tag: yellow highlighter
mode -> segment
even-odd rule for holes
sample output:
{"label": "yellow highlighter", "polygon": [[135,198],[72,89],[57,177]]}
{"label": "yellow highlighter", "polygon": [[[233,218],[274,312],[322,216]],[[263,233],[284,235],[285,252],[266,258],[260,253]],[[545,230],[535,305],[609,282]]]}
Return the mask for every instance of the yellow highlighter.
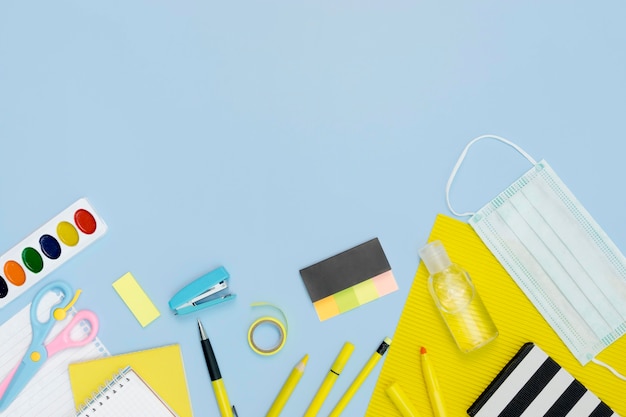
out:
{"label": "yellow highlighter", "polygon": [[354,349],[354,345],[349,342],[345,342],[340,352],[336,358],[329,371],[318,390],[309,407],[303,417],[315,417],[319,411],[328,394],[332,388],[336,380],[343,370]]}
{"label": "yellow highlighter", "polygon": [[420,417],[419,413],[409,399],[400,386],[397,382],[393,382],[386,390],[387,394],[398,410],[399,410],[403,417]]}
{"label": "yellow highlighter", "polygon": [[446,417],[446,413],[440,387],[434,371],[434,369],[430,361],[425,347],[421,347],[420,351],[422,370],[431,405],[435,417]]}
{"label": "yellow highlighter", "polygon": [[234,406],[231,407],[216,359],[210,342],[205,333],[202,323],[198,319],[199,332],[200,330],[201,343],[209,372],[214,392],[220,412],[221,417],[236,417],[236,410]]}
{"label": "yellow highlighter", "polygon": [[338,417],[342,412],[357,391],[387,350],[392,342],[390,338],[386,337],[375,352],[372,355],[339,401],[329,415],[329,417]]}
{"label": "yellow highlighter", "polygon": [[302,376],[308,360],[308,353],[301,360],[293,369],[271,406],[265,417],[277,417],[281,412],[288,399]]}

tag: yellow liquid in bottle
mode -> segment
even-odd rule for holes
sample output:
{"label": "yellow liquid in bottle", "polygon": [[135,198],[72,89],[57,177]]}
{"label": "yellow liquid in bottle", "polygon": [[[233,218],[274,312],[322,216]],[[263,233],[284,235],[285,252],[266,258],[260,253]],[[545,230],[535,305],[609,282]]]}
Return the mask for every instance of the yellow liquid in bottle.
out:
{"label": "yellow liquid in bottle", "polygon": [[447,268],[429,277],[429,289],[446,324],[453,336],[460,350],[468,352],[480,347],[497,337],[498,331],[467,273],[457,265],[453,264]]}

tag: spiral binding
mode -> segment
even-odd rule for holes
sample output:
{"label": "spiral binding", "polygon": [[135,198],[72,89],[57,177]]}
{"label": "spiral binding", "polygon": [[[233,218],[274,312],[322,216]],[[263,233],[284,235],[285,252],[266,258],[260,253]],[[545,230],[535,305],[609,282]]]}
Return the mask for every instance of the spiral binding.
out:
{"label": "spiral binding", "polygon": [[[109,392],[112,391],[115,393],[115,386],[124,379],[126,374],[130,371],[131,367],[127,366],[114,375],[110,380],[106,381],[105,385],[99,387],[99,389],[88,397],[84,403],[79,408],[76,417],[93,417],[97,411],[97,408],[103,405],[105,401],[109,399]],[[89,413],[95,413],[93,414],[87,414]]]}

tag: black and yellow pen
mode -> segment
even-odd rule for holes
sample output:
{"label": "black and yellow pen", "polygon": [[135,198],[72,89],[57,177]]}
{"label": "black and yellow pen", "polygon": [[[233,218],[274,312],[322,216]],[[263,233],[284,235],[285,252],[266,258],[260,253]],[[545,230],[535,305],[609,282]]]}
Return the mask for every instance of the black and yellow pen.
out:
{"label": "black and yellow pen", "polygon": [[222,417],[236,417],[237,415],[234,405],[231,407],[221,375],[217,361],[210,342],[199,319],[198,320],[198,324],[203,352],[210,376],[212,385],[219,409]]}

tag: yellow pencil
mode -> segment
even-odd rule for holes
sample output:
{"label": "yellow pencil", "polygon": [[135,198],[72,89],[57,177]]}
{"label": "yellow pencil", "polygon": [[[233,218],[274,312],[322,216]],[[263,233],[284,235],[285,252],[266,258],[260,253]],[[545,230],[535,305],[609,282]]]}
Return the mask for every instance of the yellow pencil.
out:
{"label": "yellow pencil", "polygon": [[428,357],[427,351],[425,347],[421,347],[420,351],[422,370],[432,409],[435,417],[446,417],[446,413],[440,387],[434,371],[434,369]]}
{"label": "yellow pencil", "polygon": [[329,371],[322,383],[311,403],[303,417],[315,417],[337,379],[351,355],[354,349],[354,345],[349,342],[345,342],[340,352],[336,358]]}
{"label": "yellow pencil", "polygon": [[383,341],[367,362],[339,401],[329,415],[329,417],[338,417],[342,412],[357,391],[387,350],[391,343],[391,339],[387,337]]}
{"label": "yellow pencil", "polygon": [[298,364],[294,367],[274,401],[265,417],[277,417],[281,412],[288,399],[302,376],[308,360],[308,354],[306,354]]}

